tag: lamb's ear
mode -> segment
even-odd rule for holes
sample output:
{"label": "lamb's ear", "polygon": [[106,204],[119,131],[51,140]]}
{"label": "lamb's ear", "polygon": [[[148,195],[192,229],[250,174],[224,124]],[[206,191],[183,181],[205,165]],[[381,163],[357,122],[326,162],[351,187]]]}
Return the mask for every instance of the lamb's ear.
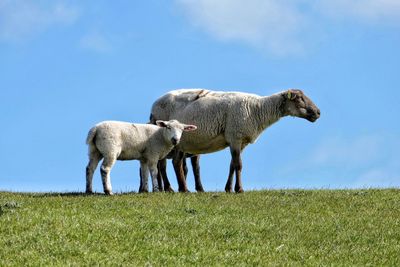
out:
{"label": "lamb's ear", "polygon": [[157,125],[160,127],[167,127],[167,126],[166,122],[161,120],[157,120],[156,122],[156,126]]}
{"label": "lamb's ear", "polygon": [[197,129],[197,126],[193,125],[185,125],[184,127],[184,131],[193,131]]}

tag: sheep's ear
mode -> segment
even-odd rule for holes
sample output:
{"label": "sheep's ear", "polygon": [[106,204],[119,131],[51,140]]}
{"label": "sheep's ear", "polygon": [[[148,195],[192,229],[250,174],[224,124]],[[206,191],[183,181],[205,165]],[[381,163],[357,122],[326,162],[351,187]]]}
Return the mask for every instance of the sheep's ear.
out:
{"label": "sheep's ear", "polygon": [[157,125],[160,127],[167,127],[167,126],[166,122],[161,120],[157,120],[156,122],[156,126]]}
{"label": "sheep's ear", "polygon": [[184,127],[184,131],[193,131],[197,129],[197,126],[193,125],[185,125]]}
{"label": "sheep's ear", "polygon": [[288,90],[287,95],[286,93],[287,99],[292,100],[294,100],[296,97],[297,96],[296,93],[290,90]]}

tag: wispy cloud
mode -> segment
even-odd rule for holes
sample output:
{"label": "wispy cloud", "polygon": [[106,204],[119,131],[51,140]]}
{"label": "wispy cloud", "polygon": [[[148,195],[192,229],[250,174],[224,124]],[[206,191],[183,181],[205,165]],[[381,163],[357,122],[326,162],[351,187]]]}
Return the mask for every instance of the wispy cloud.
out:
{"label": "wispy cloud", "polygon": [[[389,134],[372,134],[352,137],[338,136],[333,136],[322,139],[311,152],[311,153],[302,160],[293,164],[283,171],[283,174],[291,174],[305,171],[314,172],[318,177],[313,178],[324,179],[339,186],[343,183],[342,187],[356,188],[365,187],[387,187],[400,186],[400,155],[398,152],[400,149],[400,143],[395,135]],[[320,177],[322,173],[326,177]]]}
{"label": "wispy cloud", "polygon": [[313,164],[318,165],[339,165],[343,167],[350,165],[355,166],[353,165],[367,164],[377,159],[380,155],[380,151],[383,145],[383,140],[377,136],[371,135],[364,136],[359,136],[356,138],[346,138],[342,136],[334,136],[324,139],[314,150],[308,160]]}
{"label": "wispy cloud", "polygon": [[85,49],[100,53],[108,52],[110,51],[112,46],[111,45],[110,41],[103,35],[98,32],[91,32],[81,38],[80,42],[80,46]]}
{"label": "wispy cloud", "polygon": [[323,21],[338,22],[342,19],[373,23],[400,23],[400,1],[396,0],[339,0],[335,1],[327,0],[245,0],[221,0],[217,1],[211,0],[176,0],[190,21],[195,25],[220,40],[241,42],[258,48],[265,49],[273,54],[282,55],[302,53],[313,40],[319,40],[318,35],[322,32],[319,25]]}
{"label": "wispy cloud", "polygon": [[178,0],[179,5],[183,8],[186,13],[188,18],[197,26],[212,34],[215,37],[224,41],[236,41],[243,42],[258,47],[265,47],[277,54],[283,54],[301,51],[301,45],[296,37],[299,34],[306,23],[305,17],[296,9],[295,5],[289,4],[285,1],[269,0],[251,0],[247,1],[237,0]]}
{"label": "wispy cloud", "polygon": [[329,0],[323,0],[319,1],[316,1],[315,6],[318,9],[324,14],[336,19],[347,19],[345,20],[355,19],[370,23],[396,23],[396,24],[400,22],[400,1],[396,0],[337,0],[333,1]]}
{"label": "wispy cloud", "polygon": [[79,17],[79,10],[75,7],[63,3],[59,1],[40,1],[18,0],[0,0],[0,41],[22,41],[31,38],[40,33],[54,26],[61,25],[69,25],[74,23]]}

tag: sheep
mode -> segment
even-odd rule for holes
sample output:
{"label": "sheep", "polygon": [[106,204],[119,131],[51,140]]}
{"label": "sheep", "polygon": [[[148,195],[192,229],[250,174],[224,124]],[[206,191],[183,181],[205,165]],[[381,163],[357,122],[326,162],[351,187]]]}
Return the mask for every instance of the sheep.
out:
{"label": "sheep", "polygon": [[225,188],[225,192],[232,192],[232,186],[233,174],[236,174],[235,192],[243,192],[241,177],[242,164],[241,159],[241,153],[248,144],[254,143],[260,134],[268,127],[276,122],[281,118],[287,116],[293,116],[306,119],[311,122],[315,122],[320,116],[320,110],[301,90],[291,89],[268,96],[263,97],[258,95],[239,92],[223,92],[200,89],[184,89],[169,92],[154,102],[150,117],[152,122],[168,115],[168,119],[177,119],[183,122],[196,124],[198,128],[194,134],[188,135],[183,135],[180,143],[176,148],[173,159],[174,168],[177,176],[180,192],[188,191],[184,177],[183,162],[185,153],[196,155],[215,152],[223,149],[229,146],[231,154],[231,161],[228,178]]}
{"label": "sheep", "polygon": [[86,141],[89,147],[89,162],[86,168],[86,193],[92,193],[92,184],[93,174],[100,160],[104,157],[100,170],[105,194],[112,195],[112,188],[110,180],[110,170],[117,160],[131,160],[136,159],[140,161],[140,168],[141,186],[138,192],[148,192],[148,172],[150,171],[152,179],[153,192],[159,191],[157,180],[157,162],[166,156],[180,140],[183,131],[192,131],[198,128],[194,125],[187,125],[174,120],[167,121],[157,120],[156,125],[146,124],[134,124],[126,122],[112,121],[105,121],[98,124],[91,128],[88,134]]}

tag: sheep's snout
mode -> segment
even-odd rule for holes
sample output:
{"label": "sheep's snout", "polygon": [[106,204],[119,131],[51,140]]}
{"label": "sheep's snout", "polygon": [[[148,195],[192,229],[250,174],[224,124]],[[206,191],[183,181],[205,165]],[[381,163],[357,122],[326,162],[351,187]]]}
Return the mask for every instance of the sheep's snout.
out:
{"label": "sheep's snout", "polygon": [[318,118],[319,120],[320,115],[320,111],[317,107],[316,109],[313,109],[308,111],[308,115],[306,119],[310,121],[311,122],[315,122]]}
{"label": "sheep's snout", "polygon": [[177,145],[178,144],[180,140],[178,138],[174,137],[171,138],[171,142],[173,145]]}

